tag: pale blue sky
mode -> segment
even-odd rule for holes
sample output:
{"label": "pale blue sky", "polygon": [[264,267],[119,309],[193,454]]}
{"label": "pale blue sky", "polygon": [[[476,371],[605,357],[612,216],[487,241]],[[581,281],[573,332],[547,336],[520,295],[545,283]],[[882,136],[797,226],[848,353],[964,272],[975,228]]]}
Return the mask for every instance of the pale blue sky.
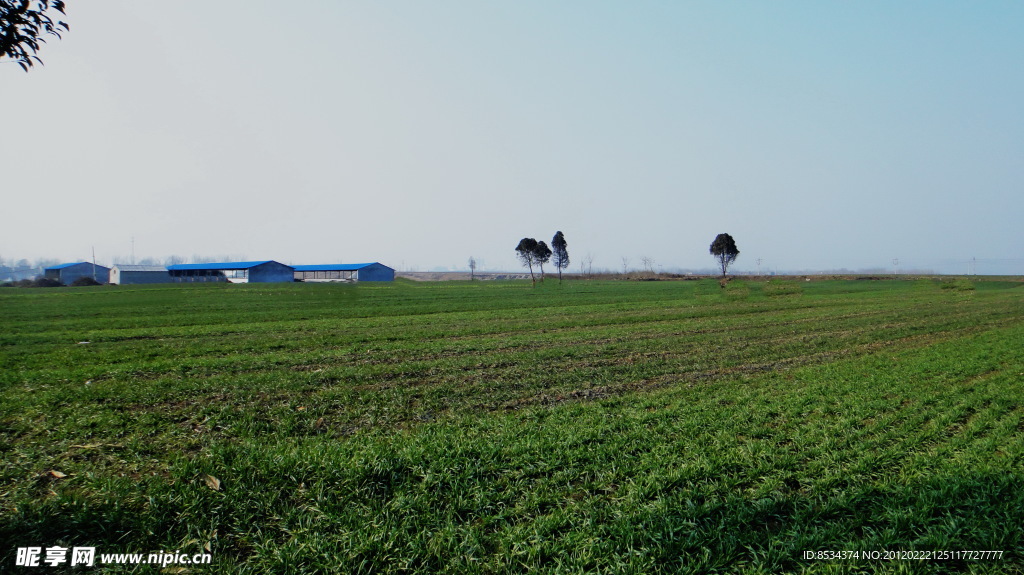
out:
{"label": "pale blue sky", "polygon": [[129,255],[134,236],[137,256],[229,255],[294,263],[379,261],[397,268],[464,267],[470,254],[492,269],[518,269],[513,249],[524,235],[546,240],[562,229],[574,264],[591,253],[595,268],[639,267],[645,255],[666,269],[713,267],[707,248],[717,233],[730,232],[741,250],[736,269],[809,269],[899,267],[963,273],[974,256],[980,273],[1023,273],[1024,91],[1024,4],[1017,2],[336,2],[68,2],[69,33],[44,45],[44,65],[26,74],[14,63],[0,64],[0,102],[19,113],[6,119],[0,144],[4,213],[0,257],[87,259],[94,245],[100,263]]}

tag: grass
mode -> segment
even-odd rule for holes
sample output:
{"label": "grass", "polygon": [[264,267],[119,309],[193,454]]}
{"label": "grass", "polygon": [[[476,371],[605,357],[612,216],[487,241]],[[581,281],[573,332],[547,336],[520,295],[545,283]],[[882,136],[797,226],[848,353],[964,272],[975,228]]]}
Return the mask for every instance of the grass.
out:
{"label": "grass", "polygon": [[[0,291],[0,454],[0,532],[2,565],[12,566],[17,546],[97,546],[99,552],[211,551],[215,565],[194,572],[504,573],[511,572],[705,573],[710,572],[1023,572],[1024,564],[1024,316],[1019,281],[732,281],[671,282],[530,282],[331,285],[131,286]],[[999,560],[892,561],[803,559],[812,550],[1003,550]]]}

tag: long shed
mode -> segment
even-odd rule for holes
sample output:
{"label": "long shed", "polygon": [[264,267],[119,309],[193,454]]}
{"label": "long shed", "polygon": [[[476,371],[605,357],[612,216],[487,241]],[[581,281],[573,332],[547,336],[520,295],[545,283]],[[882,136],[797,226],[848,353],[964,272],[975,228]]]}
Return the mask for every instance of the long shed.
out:
{"label": "long shed", "polygon": [[66,285],[70,285],[76,280],[82,277],[89,277],[100,283],[104,284],[109,282],[109,278],[110,268],[88,262],[76,262],[74,263],[66,263],[45,268],[44,273],[45,278],[59,281]]}
{"label": "long shed", "polygon": [[170,283],[172,280],[168,270],[165,266],[139,265],[115,264],[110,271],[110,283],[123,285],[130,284],[141,284]]}
{"label": "long shed", "polygon": [[250,283],[293,282],[294,268],[272,260],[259,261],[182,264],[167,266],[172,282],[215,282]]}
{"label": "long shed", "polygon": [[370,281],[393,281],[395,276],[395,270],[377,262],[370,263],[312,265],[304,265],[294,266],[295,271],[294,278],[299,281],[309,282]]}

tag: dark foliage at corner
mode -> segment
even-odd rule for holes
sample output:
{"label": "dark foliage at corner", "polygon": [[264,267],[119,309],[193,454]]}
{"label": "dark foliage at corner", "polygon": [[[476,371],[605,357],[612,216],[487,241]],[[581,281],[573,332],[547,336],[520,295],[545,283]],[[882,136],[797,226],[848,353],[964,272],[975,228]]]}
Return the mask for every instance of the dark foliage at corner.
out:
{"label": "dark foliage at corner", "polygon": [[44,35],[48,34],[61,38],[61,31],[69,31],[69,25],[61,20],[54,21],[47,12],[51,9],[65,15],[65,3],[61,0],[0,0],[0,58],[9,58],[18,63],[25,72],[36,63],[42,64],[42,60],[37,55],[41,45],[45,40]]}

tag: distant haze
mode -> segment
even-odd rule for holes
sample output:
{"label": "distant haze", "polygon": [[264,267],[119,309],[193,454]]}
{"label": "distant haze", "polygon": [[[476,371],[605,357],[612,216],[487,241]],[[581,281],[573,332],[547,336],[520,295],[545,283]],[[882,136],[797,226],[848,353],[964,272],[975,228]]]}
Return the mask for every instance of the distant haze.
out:
{"label": "distant haze", "polygon": [[519,270],[513,249],[523,236],[548,241],[560,229],[568,241],[572,272],[589,253],[595,269],[641,268],[646,257],[660,270],[715,268],[707,247],[719,232],[730,233],[741,250],[734,271],[898,269],[960,273],[975,272],[1024,274],[1024,72],[1024,2],[759,2],[411,2],[147,2],[108,0],[68,3],[69,33],[47,41],[39,54],[45,64],[25,74],[15,63],[0,63],[0,101],[5,112],[0,145],[3,209],[0,257],[63,260],[129,261],[134,241],[137,258],[226,254],[298,264],[379,261],[397,269],[466,268],[471,255],[486,269]]}

